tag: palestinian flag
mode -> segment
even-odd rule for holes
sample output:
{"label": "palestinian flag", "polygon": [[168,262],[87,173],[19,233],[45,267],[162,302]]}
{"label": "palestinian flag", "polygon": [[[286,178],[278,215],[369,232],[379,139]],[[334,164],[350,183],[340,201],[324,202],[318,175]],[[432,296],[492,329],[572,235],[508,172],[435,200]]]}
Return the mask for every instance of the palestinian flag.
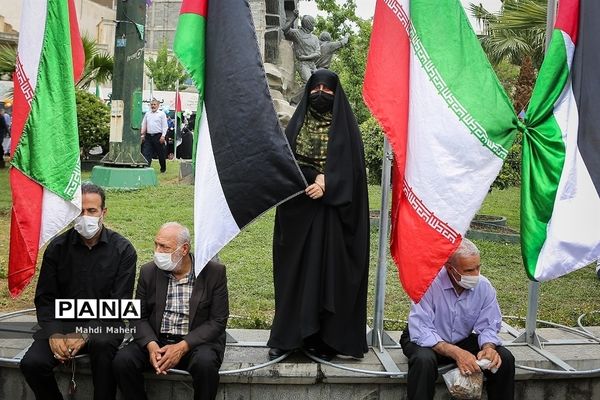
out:
{"label": "palestinian flag", "polygon": [[73,0],[25,0],[23,4],[19,43],[16,64],[13,113],[10,182],[12,190],[12,204],[8,282],[11,295],[17,297],[34,276],[39,248],[64,228],[80,213],[81,205],[79,150],[74,79],[78,80],[84,65],[83,51],[75,14]]}
{"label": "palestinian flag", "polygon": [[600,2],[593,0],[561,0],[557,19],[549,47],[535,86],[527,113],[528,134],[523,138],[521,212],[521,228],[522,254],[529,279],[542,281],[555,278],[585,266],[600,258],[600,23]]}
{"label": "palestinian flag", "polygon": [[398,267],[400,279],[406,292],[414,301],[418,302],[449,257],[459,245],[474,215],[479,208],[501,167],[516,134],[517,120],[510,103],[479,43],[458,0],[377,0],[363,93],[366,103],[381,125],[394,150],[392,209],[391,254]]}
{"label": "palestinian flag", "polygon": [[248,3],[243,0],[184,0],[176,33],[174,51],[193,79],[200,93],[196,129],[194,221],[195,247],[195,270],[198,275],[206,263],[248,224],[270,208],[303,191],[306,185],[279,124],[268,88]]}

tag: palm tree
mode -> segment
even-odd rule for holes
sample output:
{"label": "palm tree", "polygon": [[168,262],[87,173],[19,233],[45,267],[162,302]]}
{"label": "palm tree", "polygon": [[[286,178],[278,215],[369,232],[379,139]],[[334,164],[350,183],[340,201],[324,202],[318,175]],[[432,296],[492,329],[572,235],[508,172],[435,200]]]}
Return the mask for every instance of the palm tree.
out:
{"label": "palm tree", "polygon": [[489,13],[482,5],[470,4],[470,12],[484,26],[484,34],[480,40],[483,48],[492,64],[496,66],[505,59],[515,65],[521,66],[517,87],[513,99],[513,104],[517,113],[524,109],[529,100],[535,79],[536,71],[541,65],[544,55],[544,49],[546,26],[547,0],[504,0],[502,8],[498,14]]}
{"label": "palm tree", "polygon": [[[112,77],[114,58],[98,48],[98,44],[93,40],[85,36],[82,39],[85,58],[85,67],[82,76],[76,84],[80,89],[87,89],[92,82],[99,84],[108,82]],[[5,45],[0,45],[0,74],[14,74],[17,54],[16,48]],[[12,92],[7,94],[8,98],[12,98]]]}

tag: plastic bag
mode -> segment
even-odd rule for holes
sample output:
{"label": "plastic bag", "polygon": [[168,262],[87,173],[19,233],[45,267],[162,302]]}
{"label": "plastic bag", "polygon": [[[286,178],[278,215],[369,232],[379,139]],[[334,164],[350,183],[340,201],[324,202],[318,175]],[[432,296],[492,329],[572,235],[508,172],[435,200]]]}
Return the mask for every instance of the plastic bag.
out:
{"label": "plastic bag", "polygon": [[464,400],[481,399],[483,383],[483,372],[477,372],[467,376],[461,374],[459,368],[455,368],[442,375],[448,389],[450,393],[454,398]]}

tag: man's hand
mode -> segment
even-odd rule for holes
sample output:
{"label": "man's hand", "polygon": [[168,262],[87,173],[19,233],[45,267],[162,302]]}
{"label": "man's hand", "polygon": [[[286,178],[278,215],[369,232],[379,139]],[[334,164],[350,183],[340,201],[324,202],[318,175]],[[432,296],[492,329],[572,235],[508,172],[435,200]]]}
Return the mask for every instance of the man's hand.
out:
{"label": "man's hand", "polygon": [[66,342],[66,336],[62,334],[53,334],[49,339],[49,345],[52,352],[55,358],[61,362],[68,360],[70,356]]}
{"label": "man's hand", "polygon": [[69,358],[73,358],[81,349],[85,345],[86,341],[85,340],[80,333],[70,333],[66,335],[65,342],[69,356]]}
{"label": "man's hand", "polygon": [[300,14],[299,9],[294,9],[293,14],[296,19]]}
{"label": "man's hand", "polygon": [[145,140],[145,136],[143,133],[141,136],[141,142],[143,143]]}
{"label": "man's hand", "polygon": [[490,360],[491,362],[488,368],[491,370],[495,368],[498,369],[501,365],[502,361],[500,356],[496,350],[494,345],[485,343],[482,347],[482,349],[477,355],[477,360],[486,359]]}
{"label": "man's hand", "polygon": [[454,359],[462,375],[470,375],[476,372],[480,372],[481,370],[479,366],[476,362],[476,357],[468,351],[456,347],[456,348],[453,352],[452,358]]}
{"label": "man's hand", "polygon": [[161,136],[159,140],[160,144],[163,144],[163,146],[166,142],[166,140],[164,136]]}
{"label": "man's hand", "polygon": [[181,359],[189,350],[189,345],[183,340],[175,344],[165,346],[161,348],[157,351],[161,356],[161,357],[157,364],[157,374],[167,374],[167,370],[177,365]]}
{"label": "man's hand", "polygon": [[152,366],[156,372],[156,374],[160,374],[160,370],[158,366],[158,362],[159,362],[161,358],[161,354],[159,352],[160,348],[156,341],[152,341],[148,343],[146,347],[149,353],[149,356],[150,362]]}

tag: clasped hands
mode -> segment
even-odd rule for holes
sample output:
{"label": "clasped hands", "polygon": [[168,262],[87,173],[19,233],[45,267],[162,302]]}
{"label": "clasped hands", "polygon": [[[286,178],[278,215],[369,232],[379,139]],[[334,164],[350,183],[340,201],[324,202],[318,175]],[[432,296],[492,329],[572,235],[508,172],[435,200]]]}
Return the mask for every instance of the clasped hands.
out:
{"label": "clasped hands", "polygon": [[457,349],[453,357],[462,375],[470,375],[481,370],[480,366],[477,364],[477,360],[487,359],[491,361],[487,369],[494,371],[494,368],[499,368],[502,361],[494,346],[485,346],[478,352],[477,357],[465,350],[461,349]]}
{"label": "clasped hands", "polygon": [[316,176],[314,183],[310,185],[305,189],[305,193],[313,200],[323,197],[325,190],[325,177],[322,173]]}
{"label": "clasped hands", "polygon": [[68,334],[54,334],[49,339],[49,345],[54,357],[62,363],[75,357],[75,356],[81,349],[85,345],[86,341],[80,333],[70,333]]}
{"label": "clasped hands", "polygon": [[166,345],[162,347],[159,346],[157,342],[153,341],[147,344],[147,349],[149,353],[150,362],[157,375],[161,374],[166,375],[168,370],[176,366],[184,355],[190,350],[189,346],[185,340],[182,340],[175,344]]}

